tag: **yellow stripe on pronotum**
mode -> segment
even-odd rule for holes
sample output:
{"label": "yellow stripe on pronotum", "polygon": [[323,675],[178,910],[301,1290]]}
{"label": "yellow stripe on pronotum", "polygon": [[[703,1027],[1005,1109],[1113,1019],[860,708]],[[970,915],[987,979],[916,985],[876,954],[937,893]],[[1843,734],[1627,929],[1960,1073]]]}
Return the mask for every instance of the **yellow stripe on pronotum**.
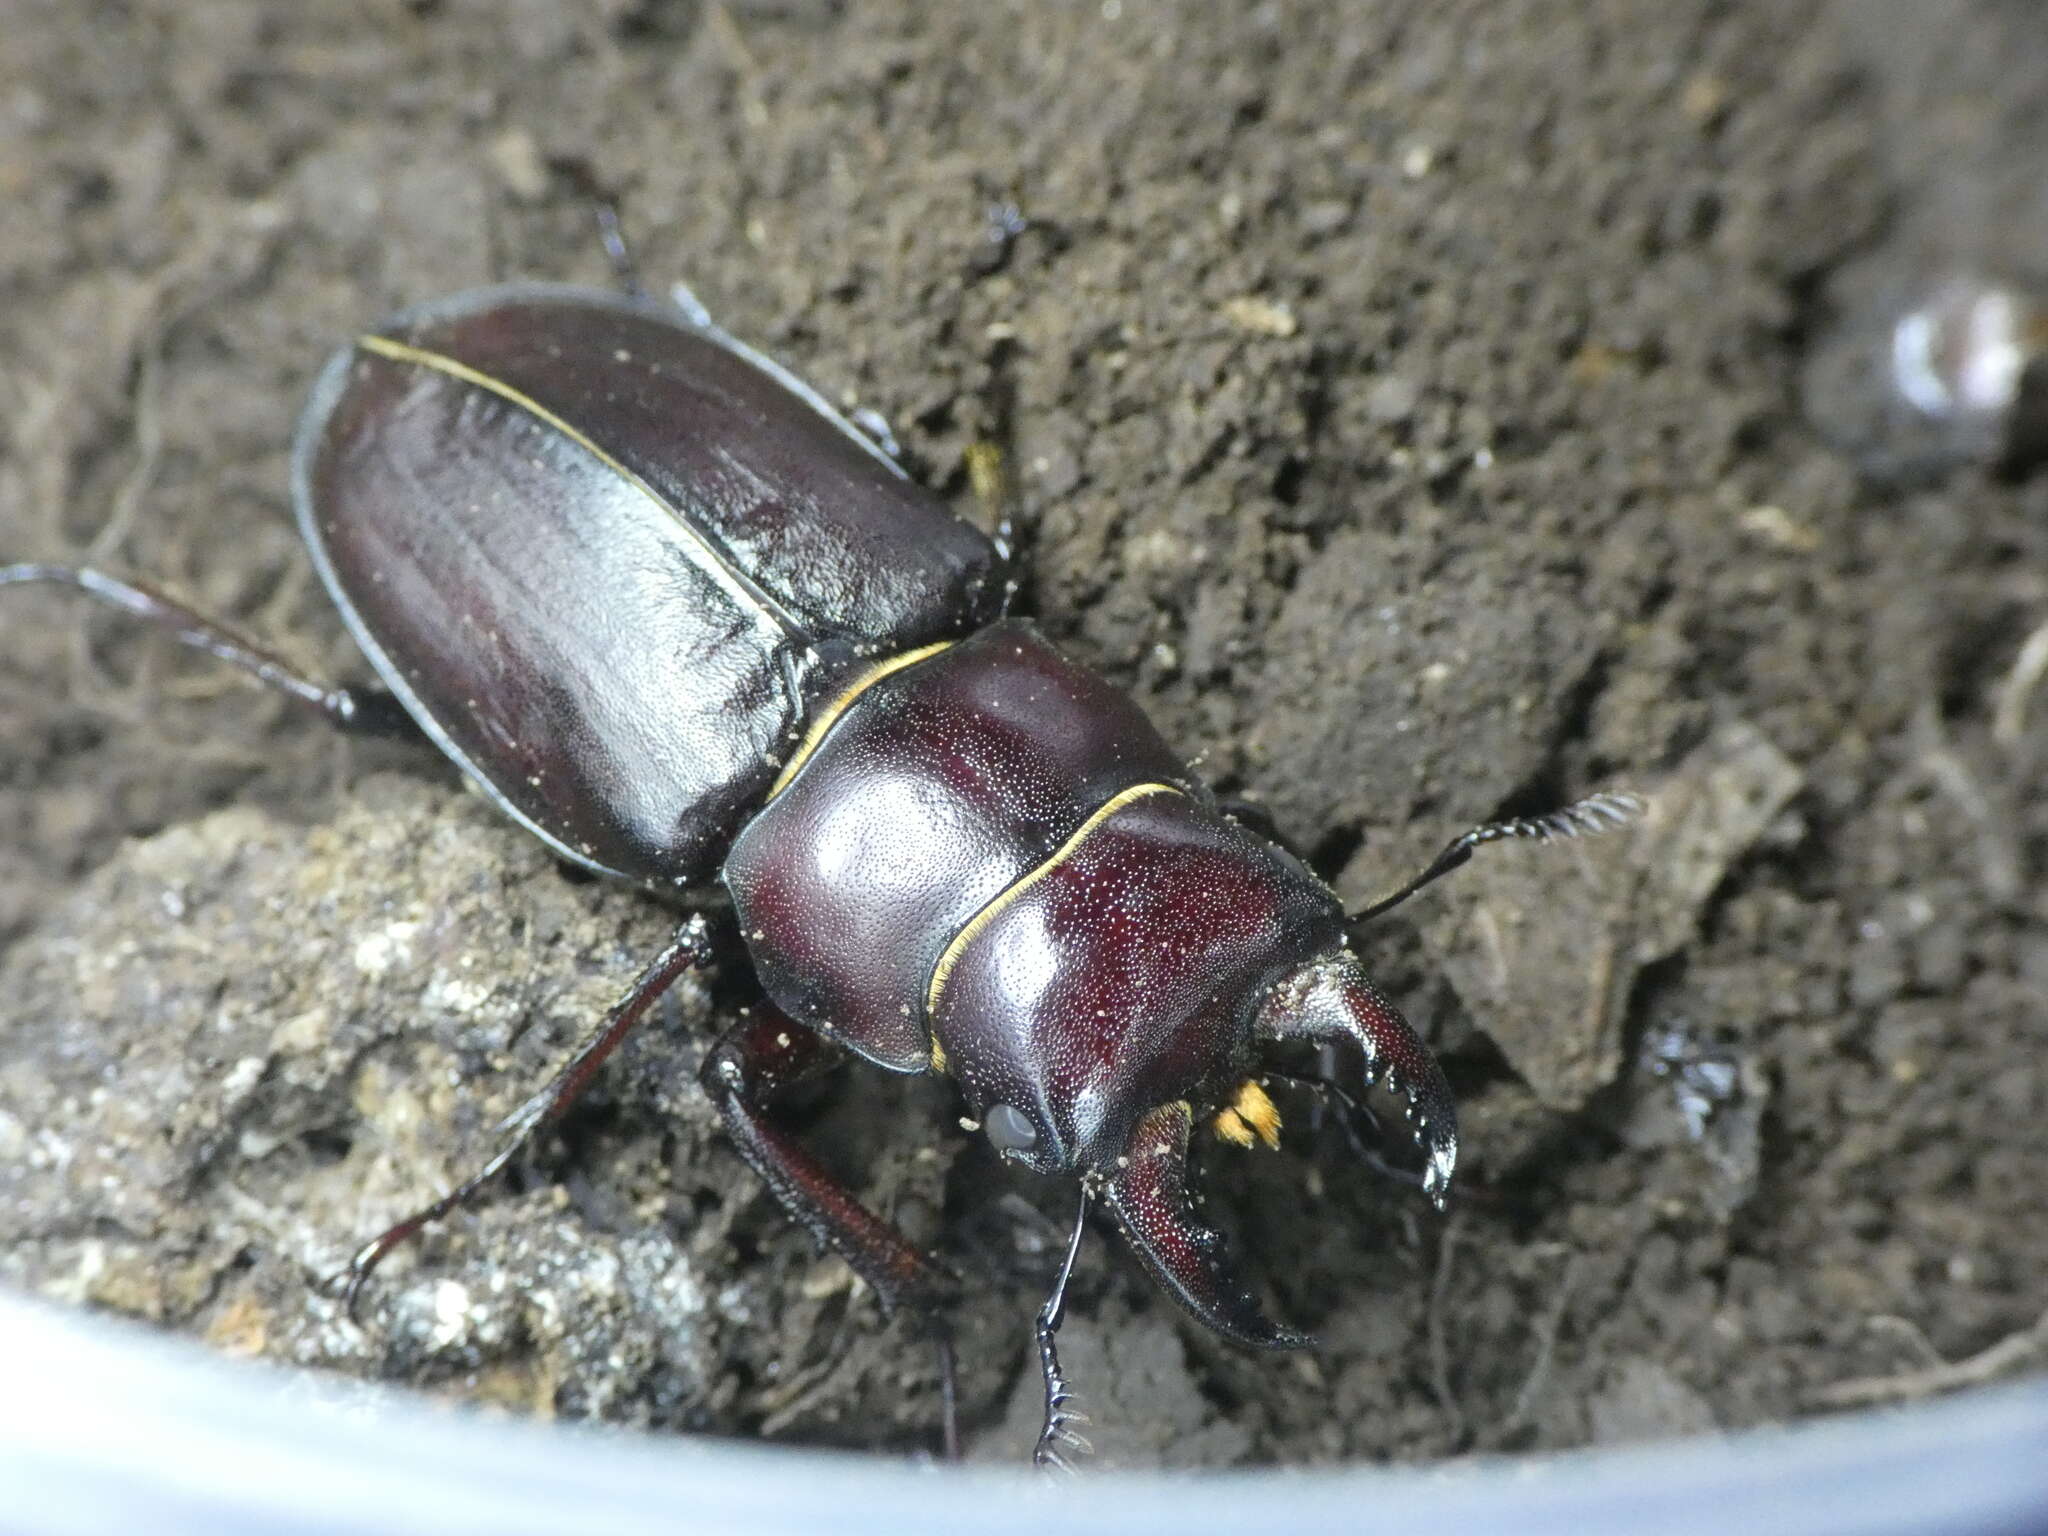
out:
{"label": "yellow stripe on pronotum", "polygon": [[928,1019],[935,1015],[941,992],[966,945],[1007,905],[1066,861],[1093,831],[1115,813],[1135,801],[1155,795],[1179,795],[1184,792],[1164,783],[1144,783],[1125,789],[1097,809],[1052,855],[987,902],[952,939],[935,966],[928,989],[926,1007]]}

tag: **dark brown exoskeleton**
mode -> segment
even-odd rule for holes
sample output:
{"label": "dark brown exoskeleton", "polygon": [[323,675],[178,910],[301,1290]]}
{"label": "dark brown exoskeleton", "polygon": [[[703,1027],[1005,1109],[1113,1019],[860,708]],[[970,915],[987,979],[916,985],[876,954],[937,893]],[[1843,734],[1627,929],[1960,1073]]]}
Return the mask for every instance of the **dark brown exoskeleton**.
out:
{"label": "dark brown exoskeleton", "polygon": [[[1585,831],[1627,813],[1625,796],[1596,796],[1550,818],[1476,827],[1386,902],[1354,915],[1296,858],[1225,812],[1130,699],[1005,612],[1007,550],[958,519],[799,380],[715,328],[701,312],[593,291],[531,285],[474,292],[398,316],[338,353],[319,380],[297,438],[293,494],[312,559],[384,688],[327,688],[161,593],[90,569],[50,565],[0,567],[0,584],[64,582],[167,628],[350,730],[421,730],[509,814],[572,862],[667,893],[721,880],[769,1000],[709,1050],[701,1074],[741,1152],[795,1217],[843,1256],[887,1307],[924,1317],[942,1342],[949,1448],[953,1435],[943,1267],[862,1206],[774,1120],[775,1097],[846,1050],[890,1071],[950,1076],[996,1151],[1030,1170],[1078,1179],[1081,1211],[1037,1335],[1047,1395],[1038,1461],[1080,1442],[1053,1344],[1064,1290],[1090,1206],[1103,1203],[1147,1269],[1197,1319],[1241,1344],[1288,1349],[1307,1339],[1266,1319],[1189,1192],[1189,1138],[1205,1122],[1237,1140],[1272,1139],[1278,1116],[1260,1084],[1267,1053],[1304,1043],[1334,1045],[1356,1079],[1382,1078],[1404,1098],[1422,1151],[1422,1186],[1441,1205],[1457,1158],[1454,1107],[1439,1066],[1347,948],[1347,931],[1497,839]],[[711,923],[693,914],[556,1078],[507,1122],[503,1149],[472,1179],[360,1249],[345,1276],[349,1301],[385,1254],[498,1172],[532,1131],[560,1116],[663,989],[710,954]]]}

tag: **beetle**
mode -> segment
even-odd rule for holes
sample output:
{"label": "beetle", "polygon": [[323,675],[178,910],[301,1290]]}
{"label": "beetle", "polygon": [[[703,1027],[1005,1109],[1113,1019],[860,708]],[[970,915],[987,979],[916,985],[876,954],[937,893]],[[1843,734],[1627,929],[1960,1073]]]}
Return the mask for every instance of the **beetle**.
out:
{"label": "beetle", "polygon": [[[1077,1183],[1078,1208],[1054,1287],[1035,1323],[1045,1409],[1033,1460],[1057,1466],[1085,1444],[1055,1345],[1067,1286],[1092,1209],[1104,1207],[1145,1269],[1194,1318],[1237,1344],[1287,1350],[1311,1341],[1266,1316],[1191,1191],[1190,1144],[1199,1125],[1241,1144],[1278,1141],[1267,1073],[1306,1046],[1341,1064],[1353,1089],[1382,1079],[1403,1101],[1421,1157],[1420,1185],[1442,1207],[1458,1155],[1455,1107],[1441,1067],[1351,951],[1348,934],[1497,840],[1570,836],[1626,820],[1632,797],[1599,793],[1547,816],[1477,825],[1390,896],[1354,913],[1296,856],[1217,799],[1126,695],[1012,615],[1007,538],[974,529],[794,374],[721,330],[693,300],[550,285],[478,289],[401,313],[342,347],[317,379],[294,442],[292,500],[313,563],[380,684],[332,687],[161,591],[84,565],[0,566],[0,586],[63,584],[173,633],[346,731],[424,735],[504,811],[571,864],[672,896],[719,884],[767,999],[709,1047],[699,1075],[736,1147],[786,1209],[870,1285],[885,1310],[922,1318],[939,1344],[946,1450],[957,1454],[945,1266],[857,1201],[775,1118],[778,1098],[849,1052],[886,1071],[951,1078],[975,1128],[1006,1161]],[[714,951],[710,916],[693,911],[551,1081],[505,1120],[500,1149],[474,1176],[360,1247],[340,1279],[349,1308],[386,1254],[483,1187],[538,1129],[558,1119],[665,990]]]}

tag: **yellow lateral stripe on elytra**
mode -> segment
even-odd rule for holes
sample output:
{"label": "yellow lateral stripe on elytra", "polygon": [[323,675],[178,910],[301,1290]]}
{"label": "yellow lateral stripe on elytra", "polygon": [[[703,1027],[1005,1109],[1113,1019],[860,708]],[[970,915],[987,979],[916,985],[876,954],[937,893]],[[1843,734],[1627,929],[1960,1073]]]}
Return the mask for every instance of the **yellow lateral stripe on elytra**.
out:
{"label": "yellow lateral stripe on elytra", "polygon": [[1067,860],[1094,830],[1115,813],[1136,800],[1159,794],[1182,795],[1183,791],[1163,783],[1146,783],[1126,788],[1100,807],[1048,858],[993,897],[958,932],[937,961],[927,991],[927,1019],[935,1015],[940,994],[963,949],[1008,904]]}
{"label": "yellow lateral stripe on elytra", "polygon": [[875,664],[863,672],[822,711],[806,733],[795,753],[771,786],[768,797],[771,801],[779,795],[802,766],[821,744],[831,729],[862,693],[892,674],[950,648],[955,641],[942,641],[902,653]]}
{"label": "yellow lateral stripe on elytra", "polygon": [[357,346],[390,360],[413,364],[478,387],[518,407],[584,449],[667,513],[689,537],[704,558],[694,563],[709,573],[744,610],[782,632],[787,626],[764,604],[761,594],[753,590],[729,566],[724,556],[707,542],[697,528],[646,481],[574,425],[507,383],[450,357],[373,334],[361,334],[356,339]]}

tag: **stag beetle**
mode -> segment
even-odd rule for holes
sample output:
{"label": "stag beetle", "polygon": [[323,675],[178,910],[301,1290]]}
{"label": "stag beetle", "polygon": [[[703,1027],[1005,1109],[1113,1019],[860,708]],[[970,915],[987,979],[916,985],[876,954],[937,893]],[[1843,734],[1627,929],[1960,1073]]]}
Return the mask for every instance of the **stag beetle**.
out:
{"label": "stag beetle", "polygon": [[[1289,1045],[1334,1047],[1355,1085],[1383,1079],[1406,1102],[1430,1199],[1442,1206],[1459,1148],[1451,1093],[1433,1056],[1348,948],[1348,932],[1499,839],[1568,836],[1623,820],[1629,797],[1597,794],[1550,816],[1476,826],[1390,897],[1352,914],[1302,861],[1222,806],[1127,696],[1011,616],[1008,539],[972,528],[799,378],[718,328],[686,292],[659,303],[629,284],[625,294],[548,285],[491,287],[403,312],[342,348],[320,374],[296,437],[291,479],[297,519],[316,568],[383,687],[329,687],[160,591],[85,566],[0,566],[0,585],[63,583],[170,631],[347,731],[425,735],[498,806],[572,864],[669,894],[720,881],[768,999],[709,1049],[700,1075],[737,1147],[786,1209],[870,1285],[883,1307],[924,1318],[939,1342],[947,1451],[957,1451],[944,1267],[863,1206],[775,1120],[775,1099],[847,1050],[888,1071],[950,1077],[996,1153],[1026,1169],[1077,1180],[1080,1207],[1036,1335],[1046,1398],[1034,1460],[1057,1465],[1083,1441],[1054,1343],[1090,1208],[1103,1204],[1146,1269],[1197,1320],[1239,1344],[1286,1350],[1310,1340],[1267,1319],[1190,1192],[1189,1141],[1204,1122],[1227,1140],[1276,1143],[1279,1117],[1261,1075]],[[474,1177],[361,1247],[340,1279],[349,1307],[386,1254],[478,1190],[536,1130],[559,1118],[668,986],[711,954],[711,922],[695,912],[558,1073],[504,1123],[502,1147]]]}

